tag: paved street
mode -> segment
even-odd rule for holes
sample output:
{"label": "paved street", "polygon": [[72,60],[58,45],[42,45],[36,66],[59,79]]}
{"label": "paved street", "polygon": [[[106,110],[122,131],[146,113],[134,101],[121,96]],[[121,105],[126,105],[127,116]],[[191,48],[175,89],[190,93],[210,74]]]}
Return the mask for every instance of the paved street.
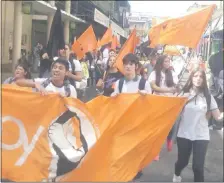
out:
{"label": "paved street", "polygon": [[[147,167],[143,170],[143,175],[138,179],[134,181],[151,182],[172,182],[172,179],[174,171],[174,164],[177,159],[177,149],[176,144],[175,144],[172,152],[167,152],[165,145],[161,153],[160,161],[156,162],[156,161],[153,162]],[[217,132],[212,130],[211,133],[211,141],[210,141],[207,153],[205,165],[205,182],[223,182],[223,141],[220,137],[220,136]],[[184,170],[182,174],[182,181],[185,182],[193,182],[192,161],[192,156],[189,162],[189,164]]]}

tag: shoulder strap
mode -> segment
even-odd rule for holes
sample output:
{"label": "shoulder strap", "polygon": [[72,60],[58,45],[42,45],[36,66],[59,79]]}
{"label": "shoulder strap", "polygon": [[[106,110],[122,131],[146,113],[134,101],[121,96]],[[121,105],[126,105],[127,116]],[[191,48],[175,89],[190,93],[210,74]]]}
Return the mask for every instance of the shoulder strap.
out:
{"label": "shoulder strap", "polygon": [[69,59],[70,65],[71,63],[72,73],[76,72],[75,71],[75,65],[73,59]]}
{"label": "shoulder strap", "polygon": [[119,88],[119,93],[123,92],[122,91],[123,86],[124,82],[124,78],[121,78],[119,81],[118,90]]}
{"label": "shoulder strap", "polygon": [[68,79],[67,78],[64,82],[64,86],[65,92],[67,97],[70,97],[71,93],[70,83]]}
{"label": "shoulder strap", "polygon": [[142,77],[141,77],[138,88],[140,90],[144,90],[145,89],[146,79],[145,79]]}
{"label": "shoulder strap", "polygon": [[14,77],[10,77],[8,83],[9,84],[11,84],[14,80],[15,82],[15,78]]}
{"label": "shoulder strap", "polygon": [[51,78],[47,78],[41,85],[45,88],[50,84],[51,80]]}
{"label": "shoulder strap", "polygon": [[206,98],[207,106],[207,111],[209,111],[211,106],[211,94],[209,94],[207,100]]}

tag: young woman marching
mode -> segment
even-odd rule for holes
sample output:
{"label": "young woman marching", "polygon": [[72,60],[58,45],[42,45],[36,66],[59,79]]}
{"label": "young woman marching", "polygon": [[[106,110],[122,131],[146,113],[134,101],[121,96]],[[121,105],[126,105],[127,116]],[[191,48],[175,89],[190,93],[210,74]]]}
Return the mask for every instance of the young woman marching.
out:
{"label": "young woman marching", "polygon": [[193,150],[193,162],[192,167],[194,174],[194,182],[204,182],[204,165],[207,148],[210,139],[208,123],[208,118],[211,114],[217,121],[223,121],[223,113],[220,113],[215,100],[209,92],[207,85],[206,75],[203,70],[197,69],[191,73],[189,79],[183,89],[183,91],[180,96],[184,96],[188,97],[188,101],[185,106],[181,115],[180,123],[177,135],[178,158],[175,164],[175,173],[173,177],[173,182],[181,182],[181,178],[180,175],[182,171],[188,164],[191,153]]}
{"label": "young woman marching", "polygon": [[[159,95],[168,96],[172,96],[177,90],[175,87],[178,81],[178,77],[177,76],[170,68],[170,58],[166,55],[162,55],[158,57],[156,64],[154,68],[154,71],[150,74],[149,79],[150,84],[154,94]],[[167,147],[168,151],[171,151],[172,149],[172,139],[174,128],[173,126],[167,138]],[[159,161],[159,155],[155,157],[155,160]]]}
{"label": "young woman marching", "polygon": [[103,89],[103,95],[106,96],[110,96],[114,91],[114,85],[116,81],[120,79],[120,78],[124,76],[119,72],[115,65],[116,57],[114,56],[110,56],[108,61],[107,68],[102,78],[100,79],[99,80],[97,84],[97,89]]}
{"label": "young woman marching", "polygon": [[14,77],[11,77],[5,80],[3,84],[13,84],[17,81],[15,80],[22,79],[31,79],[31,74],[30,74],[28,65],[25,63],[20,63],[16,66],[14,74]]}

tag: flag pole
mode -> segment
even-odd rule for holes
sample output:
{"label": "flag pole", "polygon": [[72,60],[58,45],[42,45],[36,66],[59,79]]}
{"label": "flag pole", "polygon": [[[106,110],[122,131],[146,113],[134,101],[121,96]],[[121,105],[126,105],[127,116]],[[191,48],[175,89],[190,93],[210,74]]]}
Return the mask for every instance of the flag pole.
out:
{"label": "flag pole", "polygon": [[181,74],[178,81],[177,86],[180,85],[180,82],[182,79],[186,70],[187,70],[187,68],[190,63],[192,57],[195,50],[191,52],[191,54],[188,59],[189,59],[186,66],[185,66],[181,72]]}

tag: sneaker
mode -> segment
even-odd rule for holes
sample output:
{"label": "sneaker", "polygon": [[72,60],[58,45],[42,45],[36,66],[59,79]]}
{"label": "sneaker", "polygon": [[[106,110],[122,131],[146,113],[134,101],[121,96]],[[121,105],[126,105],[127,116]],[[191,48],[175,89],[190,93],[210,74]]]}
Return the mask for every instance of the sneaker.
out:
{"label": "sneaker", "polygon": [[167,149],[169,152],[172,151],[173,144],[172,140],[167,140]]}
{"label": "sneaker", "polygon": [[154,159],[154,161],[159,161],[160,156],[158,154]]}
{"label": "sneaker", "polygon": [[176,176],[175,173],[173,177],[173,182],[179,183],[180,181],[181,183],[182,178],[180,176]]}

